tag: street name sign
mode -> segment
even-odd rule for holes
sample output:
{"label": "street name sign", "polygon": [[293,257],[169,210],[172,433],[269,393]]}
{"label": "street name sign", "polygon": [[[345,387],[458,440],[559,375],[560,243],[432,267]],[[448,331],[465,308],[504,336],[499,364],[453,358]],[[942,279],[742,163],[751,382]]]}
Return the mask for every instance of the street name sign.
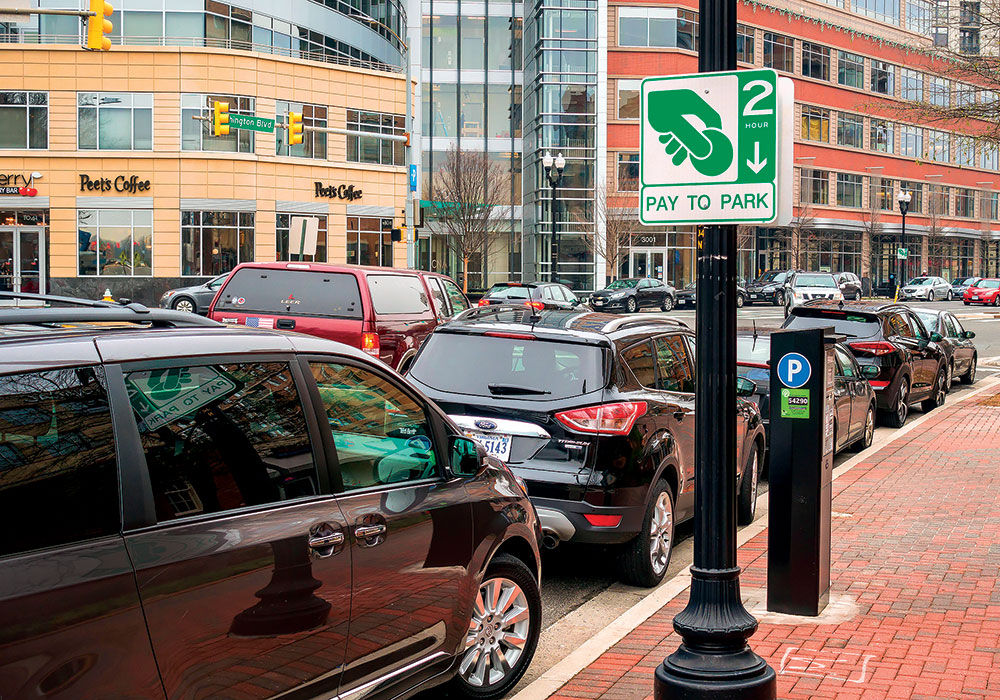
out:
{"label": "street name sign", "polygon": [[274,119],[234,114],[230,114],[229,126],[232,128],[257,131],[262,132],[273,132],[275,125]]}
{"label": "street name sign", "polygon": [[761,69],[647,78],[641,82],[640,221],[649,225],[672,224],[769,223],[779,217],[778,194],[779,162],[780,126],[790,134],[791,124],[779,125],[778,76],[773,69]]}

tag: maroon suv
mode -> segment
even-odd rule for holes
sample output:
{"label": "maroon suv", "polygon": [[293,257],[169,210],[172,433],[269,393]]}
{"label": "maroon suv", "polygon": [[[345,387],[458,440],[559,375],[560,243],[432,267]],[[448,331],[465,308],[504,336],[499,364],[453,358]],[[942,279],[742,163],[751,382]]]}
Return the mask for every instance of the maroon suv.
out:
{"label": "maroon suv", "polygon": [[356,347],[401,371],[405,370],[423,341],[435,327],[471,305],[453,280],[437,273],[379,267],[293,262],[248,263],[237,266],[214,298],[207,316],[218,321],[258,328],[289,330],[334,340]]}

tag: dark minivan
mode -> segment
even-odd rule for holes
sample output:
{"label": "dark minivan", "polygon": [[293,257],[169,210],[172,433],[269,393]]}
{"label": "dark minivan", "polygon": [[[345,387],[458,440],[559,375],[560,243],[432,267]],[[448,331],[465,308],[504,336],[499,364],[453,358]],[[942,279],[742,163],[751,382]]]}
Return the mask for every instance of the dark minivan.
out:
{"label": "dark minivan", "polygon": [[436,273],[388,268],[314,263],[276,262],[272,263],[247,263],[237,266],[215,297],[208,316],[223,323],[270,329],[289,330],[338,341],[355,347],[403,372],[427,335],[438,325],[471,306],[463,293],[451,278]]}
{"label": "dark minivan", "polygon": [[441,411],[384,365],[345,345],[301,335],[224,327],[193,314],[82,301],[87,308],[0,311],[0,593],[0,694],[6,700],[45,698],[194,700],[199,698],[396,699],[448,681],[461,697],[498,699],[514,686],[532,658],[540,627],[538,523],[519,479],[456,429]]}

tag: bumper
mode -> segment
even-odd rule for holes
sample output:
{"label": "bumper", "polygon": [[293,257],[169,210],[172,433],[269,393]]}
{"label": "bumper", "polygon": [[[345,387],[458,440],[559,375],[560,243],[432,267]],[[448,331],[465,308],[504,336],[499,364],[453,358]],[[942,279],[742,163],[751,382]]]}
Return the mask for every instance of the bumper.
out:
{"label": "bumper", "polygon": [[877,386],[877,382],[872,384],[873,391],[875,396],[876,406],[877,410],[890,411],[895,410],[895,403],[899,386],[899,379],[900,373],[897,371],[887,385],[880,388]]}
{"label": "bumper", "polygon": [[[559,536],[560,540],[581,543],[616,544],[626,542],[639,534],[644,513],[644,508],[640,506],[610,507],[595,506],[582,501],[572,501],[557,499],[530,497],[536,510],[543,532],[551,532]],[[585,515],[608,516],[620,517],[620,521],[615,527],[597,526],[593,525],[586,519]]]}
{"label": "bumper", "polygon": [[598,303],[592,298],[589,305],[596,311],[610,310],[625,309],[626,299],[616,300],[605,300],[604,303]]}

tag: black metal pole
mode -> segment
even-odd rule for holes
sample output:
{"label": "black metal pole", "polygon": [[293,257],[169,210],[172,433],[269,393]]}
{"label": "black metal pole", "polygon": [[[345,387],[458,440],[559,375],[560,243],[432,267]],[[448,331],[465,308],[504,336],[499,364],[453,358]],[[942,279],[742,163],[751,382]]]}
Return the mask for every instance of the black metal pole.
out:
{"label": "black metal pole", "polygon": [[[907,258],[900,258],[899,263],[900,273],[897,282],[897,292],[896,297],[898,300],[898,291],[903,286],[906,275],[906,267],[908,260],[908,249],[907,252]],[[901,243],[900,248],[906,251],[906,230],[905,226],[907,210],[907,207],[902,204],[900,205],[902,222],[901,223]]]}
{"label": "black metal pole", "polygon": [[[737,234],[735,225],[706,226],[698,234],[696,331],[698,342],[696,361],[696,412],[695,443],[696,473],[693,566],[688,606],[674,618],[673,626],[683,642],[655,671],[654,699],[739,698],[774,700],[776,693],[775,672],[751,650],[746,640],[757,630],[757,620],[744,609],[740,594],[736,539],[736,310]],[[700,27],[699,72],[731,71],[737,69],[736,52],[737,0],[700,0]]]}
{"label": "black metal pole", "polygon": [[557,276],[558,268],[558,264],[561,253],[560,240],[557,230],[558,208],[558,184],[561,177],[561,173],[557,169],[555,178],[552,182],[553,231],[554,251],[552,282],[560,282]]}

